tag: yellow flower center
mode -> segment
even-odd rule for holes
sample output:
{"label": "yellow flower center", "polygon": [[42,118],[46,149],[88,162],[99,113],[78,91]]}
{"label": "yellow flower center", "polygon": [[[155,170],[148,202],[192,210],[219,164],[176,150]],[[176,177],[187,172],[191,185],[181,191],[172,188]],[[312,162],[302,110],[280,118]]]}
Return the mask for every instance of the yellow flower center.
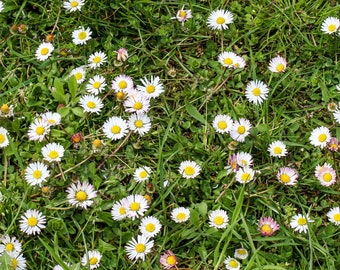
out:
{"label": "yellow flower center", "polygon": [[5,247],[5,248],[7,252],[12,252],[14,249],[14,245],[11,243],[7,243]]}
{"label": "yellow flower center", "polygon": [[126,213],[126,209],[124,207],[120,207],[119,212],[120,215],[125,215]]}
{"label": "yellow flower center", "polygon": [[180,10],[179,13],[179,17],[185,18],[187,15],[188,14],[184,11],[186,10]]}
{"label": "yellow flower center", "polygon": [[166,258],[166,262],[167,264],[172,266],[176,264],[176,260],[175,256],[171,255]]}
{"label": "yellow flower center", "polygon": [[32,176],[36,179],[38,179],[42,176],[42,172],[39,170],[35,170],[32,175],[34,175]]}
{"label": "yellow flower center", "polygon": [[0,109],[2,113],[7,113],[5,114],[9,113],[10,109],[8,105],[7,104],[3,104]]}
{"label": "yellow flower center", "polygon": [[96,103],[92,101],[88,101],[87,104],[88,107],[92,109],[96,108]]}
{"label": "yellow flower center", "polygon": [[336,215],[335,213],[333,217],[336,222],[340,222],[340,213],[336,213]]}
{"label": "yellow flower center", "polygon": [[84,75],[80,72],[79,72],[74,75],[77,81],[81,80],[83,76]]}
{"label": "yellow flower center", "polygon": [[116,93],[117,99],[121,100],[125,98],[125,93],[123,92],[118,92]]}
{"label": "yellow flower center", "polygon": [[86,39],[87,35],[88,34],[84,31],[83,31],[79,33],[78,36],[79,39],[82,40]]}
{"label": "yellow flower center", "polygon": [[321,134],[318,136],[318,140],[321,142],[325,142],[327,138],[326,134]]}
{"label": "yellow flower center", "polygon": [[92,88],[99,89],[100,88],[101,84],[100,82],[94,82],[92,86],[94,87]]}
{"label": "yellow flower center", "polygon": [[276,70],[279,72],[282,72],[284,69],[284,65],[283,64],[279,64],[276,66]]}
{"label": "yellow flower center", "polygon": [[117,134],[120,133],[121,129],[120,126],[116,125],[115,125],[111,127],[111,131],[113,134]]}
{"label": "yellow flower center", "polygon": [[93,58],[93,62],[96,64],[100,63],[101,61],[101,57],[99,56],[97,56]]}
{"label": "yellow flower center", "polygon": [[188,166],[184,169],[184,173],[187,175],[192,175],[196,172],[195,171],[194,167],[190,166]]}
{"label": "yellow flower center", "polygon": [[297,221],[297,223],[301,226],[305,225],[307,222],[306,218],[302,217],[300,217]]}
{"label": "yellow flower center", "polygon": [[136,252],[141,253],[143,253],[144,252],[146,248],[144,244],[138,243],[135,248]]}
{"label": "yellow flower center", "polygon": [[98,261],[99,260],[95,257],[93,257],[89,259],[89,264],[91,265],[95,265]]}
{"label": "yellow flower center", "polygon": [[142,103],[138,101],[139,102],[135,102],[133,106],[133,107],[135,110],[139,110],[143,108],[143,104]]}
{"label": "yellow flower center", "polygon": [[138,128],[142,128],[143,126],[143,121],[141,120],[136,120],[134,123],[135,127]]}
{"label": "yellow flower center", "polygon": [[334,32],[337,28],[335,24],[330,24],[328,27],[328,31],[330,32]]}
{"label": "yellow flower center", "polygon": [[45,47],[46,48],[42,48],[40,52],[42,55],[47,55],[49,51],[49,49]]}
{"label": "yellow flower center", "polygon": [[16,269],[18,265],[18,262],[16,258],[12,258],[11,261],[10,269],[11,268],[12,269]]}
{"label": "yellow flower center", "polygon": [[130,209],[133,211],[138,211],[140,208],[140,204],[138,202],[134,202],[130,204]]}
{"label": "yellow flower center", "polygon": [[219,17],[216,19],[216,23],[220,25],[224,23],[225,22],[225,18],[221,17]]}
{"label": "yellow flower center", "polygon": [[102,144],[101,140],[99,139],[95,139],[93,142],[93,146],[97,148],[101,146]]}
{"label": "yellow flower center", "polygon": [[251,176],[249,173],[243,173],[241,177],[242,181],[246,182],[250,180]]}
{"label": "yellow flower center", "polygon": [[254,88],[252,92],[254,96],[260,96],[261,92],[260,88],[256,87],[257,88]]}
{"label": "yellow flower center", "polygon": [[2,134],[0,134],[0,144],[4,142],[5,140],[5,136]]}
{"label": "yellow flower center", "polygon": [[223,130],[227,128],[227,123],[224,121],[220,121],[217,125],[219,129],[222,129]]}
{"label": "yellow flower center", "polygon": [[151,232],[153,232],[155,229],[155,225],[152,223],[150,223],[145,226],[146,231]]}
{"label": "yellow flower center", "polygon": [[48,156],[52,159],[56,159],[59,155],[59,153],[57,151],[53,150],[49,153],[49,155]]}
{"label": "yellow flower center", "polygon": [[271,234],[272,233],[272,229],[270,225],[266,224],[265,224],[261,226],[261,231],[264,233]]}
{"label": "yellow flower center", "polygon": [[146,88],[146,92],[150,94],[154,92],[155,90],[155,86],[151,85],[148,85]]}
{"label": "yellow flower center", "polygon": [[229,266],[233,268],[237,268],[239,265],[239,264],[236,260],[232,260],[229,262]]}
{"label": "yellow flower center", "polygon": [[332,178],[333,178],[331,173],[324,173],[323,176],[323,180],[326,182],[328,182],[332,180]]}
{"label": "yellow flower center", "polygon": [[27,222],[28,226],[33,227],[37,225],[38,223],[38,219],[35,217],[29,217],[27,220]]}
{"label": "yellow flower center", "polygon": [[246,129],[244,126],[240,126],[237,128],[237,132],[242,135],[243,134],[245,133]]}
{"label": "yellow flower center", "polygon": [[123,80],[118,83],[118,87],[121,89],[125,89],[127,86],[127,82]]}
{"label": "yellow flower center", "polygon": [[47,121],[49,122],[47,123],[54,124],[57,122],[53,119],[48,119]]}
{"label": "yellow flower center", "polygon": [[74,8],[78,6],[78,2],[76,1],[72,1],[71,3],[71,7]]}
{"label": "yellow flower center", "polygon": [[146,171],[141,171],[139,175],[141,177],[139,178],[144,178],[148,176],[146,175],[148,175]]}
{"label": "yellow flower center", "polygon": [[186,218],[186,214],[182,212],[177,214],[177,218],[178,220],[182,220]]}
{"label": "yellow flower center", "polygon": [[232,65],[233,64],[233,60],[230,58],[226,58],[223,60],[224,64],[228,65]]}
{"label": "yellow flower center", "polygon": [[276,148],[275,146],[273,150],[274,154],[278,155],[282,153],[282,148],[278,146],[276,146]]}
{"label": "yellow flower center", "polygon": [[248,252],[244,249],[239,249],[238,248],[237,253],[241,255],[246,255],[247,253]]}
{"label": "yellow flower center", "polygon": [[282,174],[280,177],[280,179],[282,182],[287,183],[291,180],[290,179],[289,175],[285,174]]}
{"label": "yellow flower center", "polygon": [[83,191],[79,191],[75,194],[75,198],[79,201],[82,202],[86,200],[87,198],[87,193]]}
{"label": "yellow flower center", "polygon": [[216,225],[220,225],[223,224],[224,220],[221,216],[217,216],[216,218],[215,216],[214,222]]}
{"label": "yellow flower center", "polygon": [[232,169],[236,170],[237,169],[237,165],[238,165],[236,161],[234,162],[232,162],[231,167]]}
{"label": "yellow flower center", "polygon": [[40,126],[39,125],[36,129],[36,134],[38,135],[42,135],[45,131],[44,127]]}

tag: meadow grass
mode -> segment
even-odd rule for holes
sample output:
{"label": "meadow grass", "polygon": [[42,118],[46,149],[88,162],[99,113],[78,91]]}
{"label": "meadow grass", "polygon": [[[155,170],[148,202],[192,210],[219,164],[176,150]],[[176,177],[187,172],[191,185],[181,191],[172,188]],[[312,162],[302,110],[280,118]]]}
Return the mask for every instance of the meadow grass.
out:
{"label": "meadow grass", "polygon": [[[95,250],[101,253],[100,269],[161,269],[160,256],[170,249],[177,257],[176,269],[226,269],[224,262],[228,256],[234,257],[235,249],[244,247],[250,255],[244,260],[238,259],[242,269],[340,269],[339,223],[330,222],[326,214],[331,208],[339,206],[340,197],[338,168],[339,152],[315,146],[310,141],[311,131],[322,126],[329,128],[333,137],[340,138],[339,122],[332,116],[340,100],[340,94],[336,86],[340,84],[339,52],[340,38],[338,34],[327,35],[321,31],[322,22],[329,17],[339,17],[340,5],[336,0],[216,1],[107,1],[87,0],[81,10],[70,12],[63,7],[63,1],[25,1],[5,0],[0,16],[0,105],[13,106],[14,115],[7,118],[4,108],[0,116],[0,126],[8,131],[9,144],[1,149],[0,171],[2,200],[0,206],[0,234],[15,237],[22,245],[21,253],[26,260],[26,269],[51,269],[58,264],[65,269],[92,269],[89,264],[82,265],[81,260],[88,251]],[[150,101],[151,129],[142,136],[129,130],[120,140],[111,140],[103,133],[103,125],[112,115],[128,120],[130,115],[111,87],[112,81],[120,74],[130,75],[135,86],[141,84],[140,79],[158,75],[165,91]],[[147,211],[142,215],[158,217],[162,227],[145,259],[130,260],[125,249],[129,241],[141,234],[138,228],[142,217],[113,220],[111,213],[113,204],[132,194],[148,195],[150,199]],[[233,120],[248,119],[253,127],[243,143],[233,140],[229,134],[218,133],[212,124],[217,114],[228,114]],[[98,114],[85,112],[79,102],[86,93],[86,82],[95,75],[105,76],[107,87],[99,96],[104,105]],[[254,180],[242,184],[226,169],[232,154],[246,152],[253,157]],[[47,111],[61,114],[61,124],[50,128],[50,132],[41,140],[30,140],[28,133],[31,123]],[[97,194],[86,209],[72,205],[67,198],[69,187],[78,181],[91,183]],[[29,235],[18,227],[23,214],[30,209],[36,209],[46,217],[46,226],[39,234]],[[86,68],[86,80],[79,84],[71,73],[74,68],[87,65],[89,56],[98,50],[107,54],[107,62],[96,69]],[[228,9],[234,16],[228,30],[212,30],[206,25],[209,14],[216,9]],[[269,86],[268,98],[258,105],[251,103],[244,93],[250,80],[260,80]],[[51,173],[43,185],[30,185],[24,177],[31,162],[43,162]],[[325,162],[335,169],[337,181],[331,186],[321,185],[314,173],[318,165],[323,166]],[[229,69],[218,63],[218,56],[224,51],[234,52],[246,61],[246,67]],[[59,143],[66,150],[60,162],[43,161],[42,148],[52,142]],[[298,174],[297,184],[291,186],[280,183],[275,176],[281,167],[292,167]],[[216,209],[226,210],[229,219],[226,228],[218,229],[209,226],[209,215]],[[264,237],[258,229],[260,217],[272,217],[281,228],[272,235]],[[186,179],[179,172],[181,161],[194,160],[202,169],[197,177]],[[39,61],[34,53],[49,34],[55,51],[44,61]],[[92,38],[82,45],[72,43],[72,32],[80,26],[91,28]],[[293,217],[300,213],[311,218],[305,233],[296,232],[290,224]],[[269,61],[280,54],[288,63],[285,72],[273,73],[268,69]],[[190,209],[190,219],[177,224],[171,217],[171,211],[178,206]],[[280,158],[269,155],[269,144],[278,140],[284,142],[288,153]],[[136,169],[145,166],[151,168],[150,179],[137,183],[133,176]],[[13,266],[13,258],[4,251],[0,259],[0,269],[21,269]],[[184,10],[192,10],[192,17],[182,24],[174,17],[184,4]],[[129,57],[124,61],[117,61],[117,50],[126,47]],[[93,141],[99,138],[104,144],[94,150]],[[80,140],[76,142],[73,135],[78,133]]]}

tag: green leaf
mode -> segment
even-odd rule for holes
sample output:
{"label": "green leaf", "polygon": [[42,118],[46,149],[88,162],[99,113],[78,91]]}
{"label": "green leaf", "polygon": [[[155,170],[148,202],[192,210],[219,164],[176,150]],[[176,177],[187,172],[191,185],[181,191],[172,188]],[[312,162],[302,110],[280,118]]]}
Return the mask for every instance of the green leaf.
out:
{"label": "green leaf", "polygon": [[83,109],[79,107],[74,107],[76,108],[73,108],[70,110],[74,113],[73,114],[79,117],[81,117],[85,116]]}
{"label": "green leaf", "polygon": [[185,104],[186,109],[189,114],[194,118],[203,124],[206,125],[206,121],[203,116],[204,115],[201,115],[199,111],[190,103],[186,101]]}
{"label": "green leaf", "polygon": [[60,79],[59,78],[55,78],[54,81],[54,85],[56,93],[57,91],[60,95],[64,95],[64,88],[62,83]]}
{"label": "green leaf", "polygon": [[62,268],[66,270],[70,270],[70,269],[62,260],[48,244],[43,240],[39,237],[40,242],[41,242],[48,251],[53,258],[62,266]]}
{"label": "green leaf", "polygon": [[77,90],[78,86],[75,76],[71,76],[68,81],[68,86],[71,96],[71,101],[74,102],[75,100]]}

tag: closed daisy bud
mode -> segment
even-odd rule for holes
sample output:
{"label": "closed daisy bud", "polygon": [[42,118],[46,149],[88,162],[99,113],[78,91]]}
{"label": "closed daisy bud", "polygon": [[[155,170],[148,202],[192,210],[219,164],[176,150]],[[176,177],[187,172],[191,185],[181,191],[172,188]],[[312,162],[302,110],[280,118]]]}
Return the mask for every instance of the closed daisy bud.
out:
{"label": "closed daisy bud", "polygon": [[81,132],[79,132],[74,134],[73,134],[71,138],[72,143],[77,144],[81,142],[83,138],[83,136]]}
{"label": "closed daisy bud", "polygon": [[190,217],[190,210],[187,208],[181,207],[177,207],[179,208],[174,208],[171,213],[171,217],[174,222],[178,223],[182,223],[187,221]]}
{"label": "closed daisy bud", "polygon": [[126,60],[128,57],[128,53],[126,49],[124,48],[120,48],[119,50],[118,48],[117,55],[117,60],[122,62],[126,61]]}
{"label": "closed daisy bud", "polygon": [[228,226],[229,219],[226,211],[221,209],[217,210],[215,210],[210,213],[209,218],[209,226],[214,228],[221,229],[226,228],[227,224]]}
{"label": "closed daisy bud", "polygon": [[338,226],[340,225],[340,207],[335,207],[331,209],[330,209],[327,214],[327,216],[330,222],[334,223],[337,227]]}
{"label": "closed daisy bud", "polygon": [[290,222],[290,226],[295,230],[293,231],[297,231],[300,233],[306,233],[308,229],[308,227],[307,223],[314,222],[314,220],[311,220],[308,215],[296,214],[298,215],[293,216]]}
{"label": "closed daisy bud", "polygon": [[207,22],[208,27],[212,29],[213,30],[222,30],[230,28],[228,26],[228,25],[233,22],[233,17],[232,13],[227,10],[215,10],[217,11],[212,11],[209,16]]}
{"label": "closed daisy bud", "polygon": [[276,157],[280,158],[286,156],[287,153],[286,146],[282,141],[275,141],[271,143],[268,148],[268,152],[270,153],[270,156]]}
{"label": "closed daisy bud", "polygon": [[280,56],[278,56],[270,60],[269,67],[268,67],[271,72],[278,73],[284,72],[287,66],[287,62],[286,59]]}
{"label": "closed daisy bud", "polygon": [[33,235],[38,234],[42,231],[40,230],[45,228],[46,220],[46,218],[44,217],[40,211],[29,209],[21,216],[20,223],[20,227],[21,231],[26,233],[30,235],[33,234]]}
{"label": "closed daisy bud", "polygon": [[258,230],[261,234],[263,236],[272,236],[278,229],[279,231],[279,226],[273,218],[269,217],[261,217],[258,223]]}
{"label": "closed daisy bud", "polygon": [[188,179],[197,177],[200,174],[201,168],[195,161],[191,161],[187,160],[187,161],[182,161],[179,167],[179,172],[184,178]]}
{"label": "closed daisy bud", "polygon": [[53,42],[54,38],[54,35],[52,34],[48,34],[47,36],[46,34],[45,41],[48,42]]}

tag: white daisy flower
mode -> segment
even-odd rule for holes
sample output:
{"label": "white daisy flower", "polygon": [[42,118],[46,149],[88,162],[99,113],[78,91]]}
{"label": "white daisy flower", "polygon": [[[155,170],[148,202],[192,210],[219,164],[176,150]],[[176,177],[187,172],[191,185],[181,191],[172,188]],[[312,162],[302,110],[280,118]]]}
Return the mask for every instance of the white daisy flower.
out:
{"label": "white daisy flower", "polygon": [[25,170],[25,179],[28,183],[29,184],[33,186],[36,185],[40,187],[41,187],[43,182],[45,182],[48,177],[50,176],[50,172],[45,164],[40,162],[36,162],[29,164],[29,165]]}
{"label": "white daisy flower", "polygon": [[63,3],[63,7],[69,11],[69,12],[80,11],[82,7],[84,4],[84,0],[71,0],[67,1],[64,1]]}
{"label": "white daisy flower", "polygon": [[56,143],[52,142],[54,143],[49,143],[46,145],[41,149],[44,160],[48,161],[49,162],[60,161],[61,159],[64,155],[64,147],[58,143]]}
{"label": "white daisy flower", "polygon": [[44,61],[48,59],[51,55],[54,49],[54,47],[51,43],[47,42],[42,42],[37,49],[35,54],[36,58],[40,61]]}
{"label": "white daisy flower", "polygon": [[131,77],[124,74],[122,74],[117,76],[116,76],[112,82],[112,90],[113,88],[115,92],[119,92],[123,91],[126,93],[127,93],[134,88],[134,86],[133,81]]}
{"label": "white daisy flower", "polygon": [[1,255],[4,251],[5,252],[9,254],[17,253],[17,254],[21,252],[22,248],[22,244],[15,238],[17,237],[10,237],[9,235],[5,235],[0,238],[1,245],[0,243],[0,253]]}
{"label": "white daisy flower", "polygon": [[144,166],[136,169],[133,176],[134,180],[138,183],[143,182],[149,179],[151,172],[152,172],[150,167],[146,166]]}
{"label": "white daisy flower", "polygon": [[129,129],[133,131],[135,133],[139,133],[140,136],[142,136],[148,132],[151,128],[151,119],[145,114],[132,114],[129,119],[128,122]]}
{"label": "white daisy flower", "polygon": [[38,234],[42,231],[41,230],[45,228],[46,220],[46,219],[42,214],[40,211],[33,209],[29,209],[21,216],[20,223],[20,227],[21,231],[30,235],[33,234],[33,235]]}
{"label": "white daisy flower", "polygon": [[217,11],[212,11],[209,16],[207,22],[208,27],[214,30],[222,30],[230,28],[227,25],[233,22],[233,14],[227,10],[215,10]]}
{"label": "white daisy flower", "polygon": [[226,267],[227,270],[239,270],[241,267],[241,265],[236,259],[229,256],[224,260],[224,263]]}
{"label": "white daisy flower", "polygon": [[88,251],[88,253],[83,255],[82,260],[81,258],[81,263],[83,266],[87,266],[87,264],[90,268],[91,269],[95,269],[99,267],[101,265],[99,264],[102,256],[100,252],[95,250],[90,250],[92,251]]}
{"label": "white daisy flower", "polygon": [[9,141],[7,135],[8,131],[5,128],[1,127],[0,128],[0,148],[3,148],[7,146],[8,144],[9,146]]}
{"label": "white daisy flower", "polygon": [[117,55],[117,61],[123,62],[127,60],[128,56],[128,53],[126,49],[124,48],[120,48],[119,50],[118,48]]}
{"label": "white daisy flower", "polygon": [[[333,116],[338,124],[340,124],[340,109],[338,105],[333,113]],[[340,87],[339,88],[340,90]]]}
{"label": "white daisy flower", "polygon": [[0,1],[0,11],[1,13],[4,9],[4,5],[2,1]]}
{"label": "white daisy flower", "polygon": [[124,102],[123,104],[125,108],[125,111],[129,112],[143,113],[147,113],[149,110],[150,105],[150,101],[149,98],[143,95],[136,93],[137,94],[133,94],[129,93],[127,98]]}
{"label": "white daisy flower", "polygon": [[326,147],[331,138],[331,134],[328,128],[323,126],[316,128],[312,131],[310,136],[309,138],[312,145],[317,147],[318,145],[321,149],[322,148]]}
{"label": "white daisy flower", "polygon": [[278,140],[271,143],[268,148],[268,152],[270,153],[270,156],[277,157],[281,158],[282,157],[286,156],[287,152],[286,147],[286,145],[281,141]]}
{"label": "white daisy flower", "polygon": [[[64,270],[64,268],[62,266],[58,265],[57,265],[53,267],[53,270]],[[64,262],[66,266],[67,265],[68,267],[72,266],[68,263]]]}
{"label": "white daisy flower", "polygon": [[29,127],[28,134],[29,140],[38,140],[40,143],[50,131],[50,125],[45,121],[40,118],[36,118],[33,123],[31,123]]}
{"label": "white daisy flower", "polygon": [[242,260],[247,259],[247,258],[249,254],[247,250],[248,249],[242,248],[238,248],[240,249],[236,249],[234,255],[234,257]]}
{"label": "white daisy flower", "polygon": [[229,218],[226,211],[222,209],[218,209],[211,212],[209,216],[209,226],[213,228],[222,229],[227,227],[229,220]]}
{"label": "white daisy flower", "polygon": [[93,200],[97,195],[95,190],[94,189],[93,185],[92,185],[87,182],[79,182],[79,181],[76,183],[72,183],[70,187],[68,187],[67,192],[67,196],[68,202],[72,205],[76,207],[80,207],[85,209],[93,204]]}
{"label": "white daisy flower", "polygon": [[244,118],[240,118],[239,120],[234,121],[233,125],[230,131],[230,135],[232,139],[237,141],[240,142],[244,142],[245,138],[249,135],[249,131],[252,127],[249,120],[248,120]]}
{"label": "white daisy flower", "polygon": [[239,154],[238,152],[236,156],[237,164],[241,167],[248,167],[252,165],[253,161],[252,155],[248,153],[244,152],[239,152]]}
{"label": "white daisy flower", "polygon": [[82,45],[87,43],[87,41],[91,39],[91,36],[92,32],[90,29],[90,28],[79,27],[79,28],[73,31],[72,34],[72,40],[75,45]]}
{"label": "white daisy flower", "polygon": [[268,86],[264,83],[258,80],[254,80],[256,81],[250,81],[247,86],[245,92],[248,101],[253,103],[256,105],[263,103],[263,101],[267,99],[268,94],[269,90]]}
{"label": "white daisy flower", "polygon": [[104,77],[99,75],[95,75],[93,78],[89,79],[88,83],[86,85],[86,90],[90,93],[96,95],[97,95],[103,91],[107,85]]}
{"label": "white daisy flower", "polygon": [[147,236],[143,235],[139,235],[138,234],[137,239],[133,238],[129,241],[125,247],[125,249],[130,260],[135,260],[140,259],[145,260],[145,255],[146,255],[151,252],[151,250],[154,245],[154,241],[149,239]]}
{"label": "white daisy flower", "polygon": [[55,126],[60,124],[61,122],[61,115],[59,113],[53,112],[47,112],[40,115],[42,121],[46,122],[51,126]]}
{"label": "white daisy flower", "polygon": [[144,96],[146,96],[150,98],[155,98],[159,96],[160,94],[164,92],[164,87],[160,80],[159,76],[151,76],[149,81],[146,76],[140,80],[142,84],[143,85],[137,85],[137,90],[141,92]]}
{"label": "white daisy flower", "polygon": [[147,216],[149,217],[143,217],[141,221],[141,223],[139,227],[140,232],[144,235],[151,238],[157,235],[160,231],[162,226],[159,220],[156,218],[152,216]]}
{"label": "white daisy flower", "polygon": [[327,216],[330,222],[331,222],[338,226],[340,225],[340,207],[335,207],[331,209],[327,212]]}
{"label": "white daisy flower", "polygon": [[120,117],[112,116],[114,117],[111,117],[104,123],[103,128],[103,132],[106,134],[104,135],[110,139],[115,140],[116,140],[120,139],[125,136],[128,132],[128,125],[126,121]]}
{"label": "white daisy flower", "polygon": [[123,203],[127,205],[123,205],[128,209],[128,217],[133,219],[131,220],[133,220],[137,217],[142,216],[144,216],[144,213],[149,207],[147,200],[141,195],[135,194],[132,195],[129,195]]}
{"label": "white daisy flower", "polygon": [[86,71],[83,67],[79,67],[74,69],[73,69],[70,74],[69,76],[72,77],[70,76],[75,76],[77,83],[80,84],[85,80],[86,72]]}
{"label": "white daisy flower", "polygon": [[241,183],[247,183],[253,180],[254,179],[255,171],[252,169],[248,167],[243,167],[245,168],[239,168],[237,172],[236,173],[236,177],[235,175],[236,181],[237,181]]}
{"label": "white daisy flower", "polygon": [[188,179],[197,177],[200,174],[201,168],[195,161],[191,161],[187,160],[182,162],[181,163],[179,167],[179,172],[184,178]]}
{"label": "white daisy flower", "polygon": [[236,58],[238,57],[235,53],[231,52],[225,52],[227,51],[220,53],[218,56],[218,61],[222,66],[230,68],[235,68],[235,65],[237,59],[238,61],[240,60]]}
{"label": "white daisy flower", "polygon": [[287,185],[293,186],[296,185],[296,180],[297,182],[298,175],[297,171],[289,167],[284,167],[280,168],[276,176],[277,180],[281,182],[282,184]]}
{"label": "white daisy flower", "polygon": [[[336,88],[339,92],[340,91],[340,83],[336,85]],[[340,34],[340,31],[339,32]]]}
{"label": "white daisy flower", "polygon": [[315,170],[315,174],[321,185],[326,186],[330,186],[336,183],[337,178],[336,177],[336,172],[332,167],[330,164],[326,163],[322,166],[317,165],[316,169]]}
{"label": "white daisy flower", "polygon": [[[22,254],[16,253],[12,253],[10,254],[9,255],[9,269],[14,270],[25,270],[26,268],[26,260]],[[8,269],[7,267],[4,269]]]}
{"label": "white daisy flower", "polygon": [[123,198],[123,199],[114,203],[111,210],[111,213],[113,220],[118,221],[123,219],[127,217],[128,215],[128,209],[129,211],[128,207],[127,209],[128,203],[126,198]]}
{"label": "white daisy flower", "polygon": [[14,106],[12,105],[8,106],[7,104],[2,104],[0,108],[0,117],[9,118],[9,117],[13,117],[14,115]]}
{"label": "white daisy flower", "polygon": [[185,21],[186,21],[191,18],[192,18],[192,14],[191,10],[184,10],[184,4],[181,9],[177,11],[176,17],[172,17],[171,19],[176,19],[183,24],[181,25],[184,26]]}
{"label": "white daisy flower", "polygon": [[308,215],[296,214],[298,215],[293,216],[290,222],[290,226],[294,229],[294,231],[302,232],[306,233],[308,229],[308,227],[307,223],[314,222],[314,220],[311,220]]}
{"label": "white daisy flower", "polygon": [[335,33],[339,30],[340,24],[340,19],[335,17],[327,17],[323,22],[321,26],[321,30],[325,33],[327,34],[331,34]]}
{"label": "white daisy flower", "polygon": [[95,69],[99,67],[107,61],[107,57],[105,53],[100,51],[99,51],[90,55],[90,56],[88,60],[90,68]]}
{"label": "white daisy flower", "polygon": [[181,207],[177,207],[179,208],[174,208],[171,212],[171,218],[174,222],[178,223],[182,223],[187,221],[190,217],[190,210],[187,208]]}
{"label": "white daisy flower", "polygon": [[99,114],[104,105],[103,104],[101,100],[101,99],[96,96],[92,95],[85,95],[81,97],[79,102],[81,107],[84,109],[84,112],[87,112]]}
{"label": "white daisy flower", "polygon": [[277,73],[284,72],[287,66],[287,62],[286,59],[280,56],[278,56],[270,60],[269,67],[268,67],[271,72]]}
{"label": "white daisy flower", "polygon": [[235,60],[234,58],[234,65],[233,63],[234,68],[244,68],[246,66],[246,62],[243,57],[239,56],[236,56]]}
{"label": "white daisy flower", "polygon": [[232,127],[233,123],[233,121],[229,115],[221,114],[217,115],[216,115],[212,123],[212,125],[218,133],[229,133]]}

